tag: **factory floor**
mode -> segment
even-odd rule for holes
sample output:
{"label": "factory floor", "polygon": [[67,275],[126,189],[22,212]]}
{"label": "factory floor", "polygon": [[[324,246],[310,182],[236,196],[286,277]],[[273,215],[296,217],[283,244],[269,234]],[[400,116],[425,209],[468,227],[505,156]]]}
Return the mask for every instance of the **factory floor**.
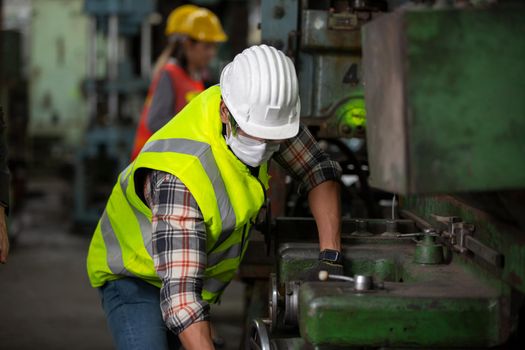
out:
{"label": "factory floor", "polygon": [[[90,236],[72,232],[69,211],[71,207],[66,195],[70,190],[66,184],[56,180],[45,180],[29,184],[30,198],[14,224],[10,227],[16,235],[16,241],[12,248],[7,265],[0,265],[0,350],[29,349],[112,349],[113,347],[97,292],[89,286],[85,270],[85,259]],[[242,284],[234,281],[227,290],[220,306],[212,308],[212,318],[218,332],[227,342],[222,349],[238,349],[242,330],[243,295],[244,289]]]}

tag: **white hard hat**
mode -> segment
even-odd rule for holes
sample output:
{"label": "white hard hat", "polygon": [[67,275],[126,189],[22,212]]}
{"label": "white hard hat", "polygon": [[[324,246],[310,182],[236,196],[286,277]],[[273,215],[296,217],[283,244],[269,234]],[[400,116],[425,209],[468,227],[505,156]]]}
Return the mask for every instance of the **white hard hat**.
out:
{"label": "white hard hat", "polygon": [[278,140],[290,138],[296,136],[299,130],[300,102],[298,91],[298,84],[295,69],[291,60],[275,48],[264,45],[250,47],[239,54],[223,69],[220,79],[220,86],[223,100],[241,129],[249,135],[265,139]]}

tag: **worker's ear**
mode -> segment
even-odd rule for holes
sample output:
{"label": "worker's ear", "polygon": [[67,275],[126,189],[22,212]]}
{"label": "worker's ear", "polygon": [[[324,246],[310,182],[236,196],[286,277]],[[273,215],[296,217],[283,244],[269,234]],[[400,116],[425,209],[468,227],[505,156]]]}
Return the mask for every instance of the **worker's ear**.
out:
{"label": "worker's ear", "polygon": [[225,104],[224,101],[221,100],[220,105],[220,115],[222,123],[227,124],[228,124],[229,119],[228,116],[229,112],[228,109]]}

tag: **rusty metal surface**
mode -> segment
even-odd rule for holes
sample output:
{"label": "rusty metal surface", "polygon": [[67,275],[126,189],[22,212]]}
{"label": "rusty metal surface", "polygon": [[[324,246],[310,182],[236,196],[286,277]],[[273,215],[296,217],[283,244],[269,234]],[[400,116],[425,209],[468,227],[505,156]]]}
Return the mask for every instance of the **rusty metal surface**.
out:
{"label": "rusty metal surface", "polygon": [[[351,276],[358,274],[374,276],[376,281],[395,281],[404,280],[408,281],[414,279],[409,270],[405,268],[405,257],[411,256],[414,250],[414,245],[410,239],[386,239],[379,237],[369,237],[365,238],[353,238],[343,245],[343,262],[345,274]],[[304,280],[309,274],[309,269],[315,267],[318,261],[319,251],[318,245],[314,243],[287,243],[280,246],[277,254],[278,262],[279,282],[284,283],[295,280]]]}
{"label": "rusty metal surface", "polygon": [[525,5],[521,5],[472,10],[414,10],[398,11],[381,17],[363,26],[363,55],[367,112],[367,136],[372,185],[388,191],[406,194],[445,193],[525,188],[525,118],[525,66],[522,61],[525,56],[525,21]]}
{"label": "rusty metal surface", "polygon": [[522,231],[508,223],[495,219],[493,215],[468,205],[460,199],[450,196],[435,196],[431,197],[409,196],[403,200],[404,207],[435,226],[440,225],[435,221],[435,216],[456,216],[476,227],[471,236],[493,250],[502,254],[501,261],[496,267],[489,265],[480,259],[476,259],[475,263],[480,265],[494,276],[499,277],[521,292],[525,292],[525,236]]}
{"label": "rusty metal surface", "polygon": [[[337,344],[351,346],[382,346],[435,347],[494,346],[506,341],[512,328],[510,313],[510,289],[495,278],[486,276],[482,277],[465,267],[459,259],[448,264],[432,265],[422,265],[414,263],[414,244],[409,242],[378,244],[357,243],[345,245],[345,271],[347,275],[362,274],[374,276],[375,280],[382,281],[383,288],[362,292],[356,291],[350,282],[304,282],[299,289],[299,323],[301,335],[308,341],[316,345]],[[281,264],[289,267],[294,263],[305,263],[309,251],[309,257],[315,259],[316,245],[295,243],[282,248]],[[290,272],[280,268],[281,275],[287,278],[297,278]]]}
{"label": "rusty metal surface", "polygon": [[[319,348],[334,346],[378,346],[419,348],[442,347],[486,347],[504,344],[515,327],[516,309],[510,305],[519,305],[519,298],[515,299],[510,287],[496,275],[488,273],[473,261],[470,255],[453,253],[445,248],[443,264],[420,264],[415,261],[416,245],[409,237],[401,238],[380,235],[392,224],[385,220],[343,220],[343,233],[344,271],[347,276],[361,275],[372,276],[376,284],[372,291],[357,292],[351,284],[340,282],[306,282],[307,271],[316,266],[318,255],[317,235],[314,220],[280,218],[277,222],[278,231],[289,242],[281,245],[277,251],[279,288],[281,295],[288,297],[289,285],[294,284],[298,288],[294,294],[298,301],[295,322],[299,322],[300,335],[309,343]],[[279,331],[286,331],[290,337],[298,336],[296,324],[278,322],[277,330],[272,339],[279,339]],[[411,233],[419,231],[412,220],[400,220],[396,231]],[[438,225],[427,216],[422,216],[422,227]],[[281,314],[286,315],[292,307],[288,300],[294,299],[291,295],[284,304]],[[360,230],[370,231],[371,236],[359,236],[354,233]],[[411,203],[420,207],[423,202]],[[441,215],[454,214],[440,211]]]}
{"label": "rusty metal surface", "polygon": [[[373,276],[382,288],[364,292],[356,292],[351,283],[337,282],[302,282],[298,289],[299,304],[298,315],[301,336],[310,343],[319,346],[333,345],[360,346],[399,346],[424,348],[433,347],[452,347],[493,346],[505,342],[513,328],[510,306],[511,291],[501,281],[470,267],[460,258],[438,265],[421,265],[413,262],[415,246],[410,240],[391,240],[366,237],[356,238],[344,245],[344,263],[346,275],[360,274]],[[314,243],[290,243],[279,247],[279,281],[281,285],[303,278],[302,273],[315,264],[319,247]]]}

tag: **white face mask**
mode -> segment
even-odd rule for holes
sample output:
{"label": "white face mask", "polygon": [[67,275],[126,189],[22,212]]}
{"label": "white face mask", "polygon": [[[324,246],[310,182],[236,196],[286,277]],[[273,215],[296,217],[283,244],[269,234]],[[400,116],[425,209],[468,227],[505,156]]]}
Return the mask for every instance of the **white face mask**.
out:
{"label": "white face mask", "polygon": [[280,145],[276,143],[268,143],[245,136],[238,133],[235,137],[231,131],[226,139],[226,143],[228,144],[235,155],[244,163],[252,167],[256,167],[268,161],[275,152],[279,150]]}

